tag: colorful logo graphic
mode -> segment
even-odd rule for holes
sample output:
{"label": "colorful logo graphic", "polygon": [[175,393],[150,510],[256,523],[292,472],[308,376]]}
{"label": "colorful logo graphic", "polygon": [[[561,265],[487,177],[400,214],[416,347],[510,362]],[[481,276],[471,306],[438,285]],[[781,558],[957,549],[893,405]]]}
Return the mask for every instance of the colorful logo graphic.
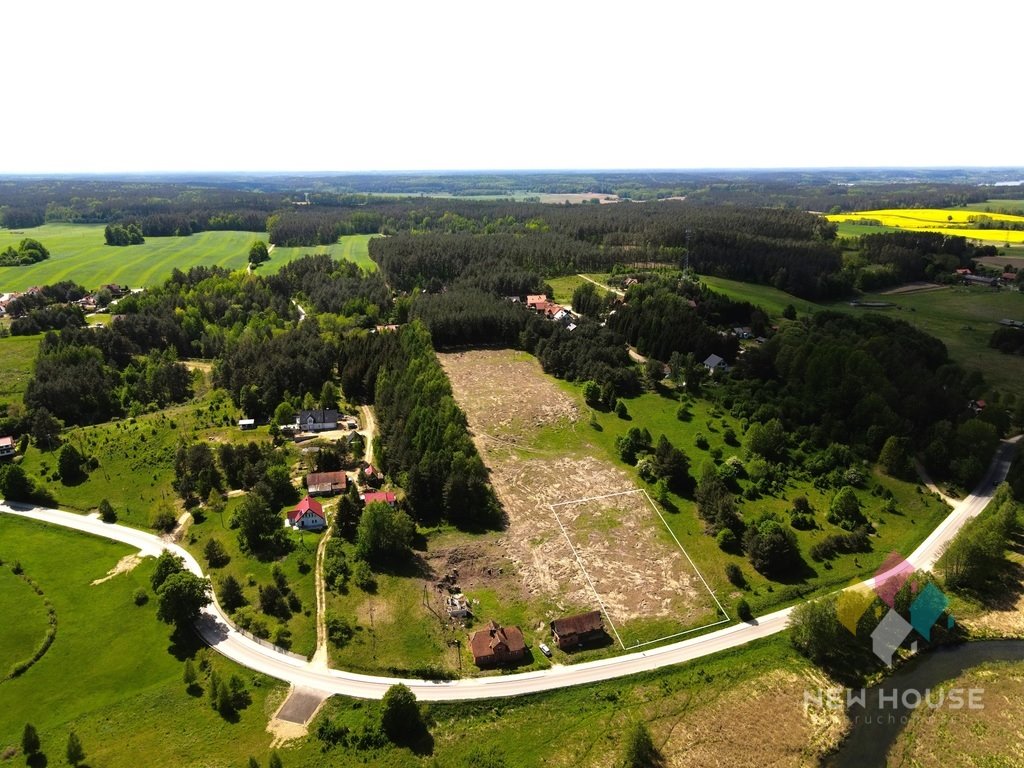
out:
{"label": "colorful logo graphic", "polygon": [[[927,640],[931,640],[931,629],[946,610],[949,604],[948,597],[930,581],[918,592],[918,585],[911,581],[911,589],[916,595],[910,605],[910,618],[909,622],[895,610],[896,597],[906,584],[915,570],[907,560],[894,551],[886,559],[876,572],[873,581],[873,589],[847,589],[839,595],[837,607],[838,620],[847,630],[855,635],[860,619],[873,603],[876,595],[889,609],[871,634],[873,652],[888,666],[892,666],[893,653],[905,641],[912,631],[916,631]],[[951,614],[946,623],[947,628],[952,628],[954,621]]]}

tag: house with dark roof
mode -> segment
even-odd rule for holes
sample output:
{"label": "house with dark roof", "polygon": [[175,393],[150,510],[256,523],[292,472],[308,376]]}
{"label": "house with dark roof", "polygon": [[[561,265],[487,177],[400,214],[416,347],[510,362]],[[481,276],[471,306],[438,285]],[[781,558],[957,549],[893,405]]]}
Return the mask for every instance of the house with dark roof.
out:
{"label": "house with dark roof", "polygon": [[513,663],[523,660],[526,655],[526,647],[523,633],[518,626],[503,627],[491,619],[486,627],[472,634],[469,640],[470,650],[477,666],[482,667]]}
{"label": "house with dark roof", "polygon": [[293,528],[308,530],[318,530],[324,528],[327,522],[321,504],[307,495],[295,508],[288,513],[288,522]]}
{"label": "house with dark roof", "polygon": [[563,650],[573,649],[588,643],[602,641],[606,638],[602,617],[600,611],[593,611],[585,613],[553,620],[550,624],[553,640],[558,647]]}
{"label": "house with dark roof", "polygon": [[306,476],[306,484],[307,490],[310,495],[334,495],[342,492],[346,489],[348,480],[347,476],[344,471],[329,472],[311,473]]}
{"label": "house with dark roof", "polygon": [[339,413],[337,409],[316,409],[314,410],[302,410],[299,415],[297,425],[300,429],[309,432],[332,430],[338,429]]}
{"label": "house with dark roof", "polygon": [[716,354],[711,354],[703,362],[704,367],[713,374],[718,371],[723,371],[728,370],[728,365],[723,358]]}

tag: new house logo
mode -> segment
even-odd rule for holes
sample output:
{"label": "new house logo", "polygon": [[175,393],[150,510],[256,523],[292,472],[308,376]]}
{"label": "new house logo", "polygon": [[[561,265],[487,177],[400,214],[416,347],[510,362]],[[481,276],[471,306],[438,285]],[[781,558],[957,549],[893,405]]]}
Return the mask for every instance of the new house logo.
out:
{"label": "new house logo", "polygon": [[[898,553],[892,552],[876,572],[873,582],[873,589],[852,589],[843,591],[838,598],[837,612],[839,620],[848,631],[855,634],[859,620],[874,602],[876,595],[889,609],[871,634],[873,651],[883,663],[891,667],[894,651],[905,641],[912,631],[917,631],[925,640],[930,640],[931,629],[948,607],[949,601],[943,592],[930,582],[920,589],[915,582],[911,582],[911,588],[916,595],[910,605],[910,618],[909,622],[895,610],[896,597],[916,569]],[[947,620],[946,628],[952,628],[954,621],[951,614]]]}

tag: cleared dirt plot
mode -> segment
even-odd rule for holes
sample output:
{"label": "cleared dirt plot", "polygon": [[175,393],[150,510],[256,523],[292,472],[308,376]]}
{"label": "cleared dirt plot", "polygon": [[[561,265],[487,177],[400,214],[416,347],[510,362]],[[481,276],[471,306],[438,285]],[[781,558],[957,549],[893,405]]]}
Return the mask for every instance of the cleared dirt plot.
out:
{"label": "cleared dirt plot", "polygon": [[[647,642],[715,621],[715,602],[646,497],[625,472],[601,457],[590,441],[577,403],[545,375],[532,357],[501,349],[439,355],[460,405],[464,409],[479,450],[491,472],[491,481],[510,521],[500,541],[531,601],[549,603],[560,613],[604,609],[625,646]],[[628,492],[602,499],[590,497]]]}

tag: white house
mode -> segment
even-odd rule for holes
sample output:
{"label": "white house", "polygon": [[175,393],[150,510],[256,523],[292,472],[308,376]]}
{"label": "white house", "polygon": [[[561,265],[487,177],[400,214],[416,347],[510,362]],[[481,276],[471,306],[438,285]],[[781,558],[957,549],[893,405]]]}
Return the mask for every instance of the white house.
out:
{"label": "white house", "polygon": [[307,495],[288,515],[288,522],[293,528],[318,530],[326,527],[326,519],[321,504]]}
{"label": "white house", "polygon": [[724,371],[728,370],[728,365],[723,358],[715,354],[711,354],[702,364],[713,374],[717,371]]}
{"label": "white house", "polygon": [[334,430],[338,428],[339,413],[337,409],[319,409],[315,410],[302,410],[297,420],[297,427],[302,430],[309,432],[313,432],[330,430]]}

